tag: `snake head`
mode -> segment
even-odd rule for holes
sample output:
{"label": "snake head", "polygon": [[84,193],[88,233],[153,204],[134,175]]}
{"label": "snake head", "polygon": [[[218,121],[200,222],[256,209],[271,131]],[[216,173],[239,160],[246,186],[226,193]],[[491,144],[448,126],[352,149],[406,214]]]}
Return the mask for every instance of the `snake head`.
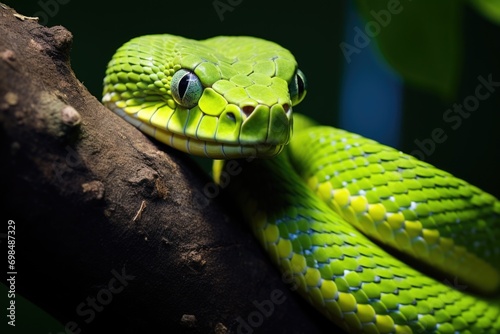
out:
{"label": "snake head", "polygon": [[104,82],[104,103],[111,109],[148,134],[173,147],[191,154],[219,159],[250,157],[272,157],[279,153],[290,140],[293,127],[292,107],[304,98],[306,91],[306,81],[293,56],[289,51],[272,42],[250,37],[231,37],[223,36],[201,41],[197,41],[169,35],[151,35],[133,39],[119,49],[109,64]]}

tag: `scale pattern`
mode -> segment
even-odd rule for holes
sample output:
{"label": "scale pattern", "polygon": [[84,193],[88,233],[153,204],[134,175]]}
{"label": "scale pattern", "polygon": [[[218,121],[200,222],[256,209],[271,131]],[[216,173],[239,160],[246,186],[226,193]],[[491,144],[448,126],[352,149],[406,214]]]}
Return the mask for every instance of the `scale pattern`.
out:
{"label": "scale pattern", "polygon": [[[499,286],[500,249],[495,240],[500,240],[500,205],[498,200],[467,183],[414,158],[359,136],[329,127],[316,127],[297,132],[287,150],[274,159],[254,160],[256,156],[271,157],[277,155],[290,139],[292,129],[291,92],[289,85],[297,72],[297,64],[289,51],[271,42],[249,37],[218,37],[204,41],[195,41],[172,35],[151,35],[133,39],[118,50],[109,63],[104,81],[104,104],[146,134],[187,153],[215,158],[252,157],[252,162],[243,166],[241,174],[231,180],[227,190],[234,192],[256,236],[285,274],[293,277],[298,290],[309,302],[343,329],[352,333],[500,333],[500,303],[497,296],[488,298],[474,295],[478,291],[491,295]],[[192,71],[200,80],[204,90],[197,104],[189,109],[178,105],[172,95],[172,76],[180,69]],[[362,233],[449,273],[450,280],[437,280],[416,270],[382,249]],[[219,174],[224,163],[217,163]]]}
{"label": "scale pattern", "polygon": [[[297,62],[289,51],[272,42],[251,37],[226,37],[222,36],[200,41],[165,34],[143,36],[130,40],[117,50],[107,67],[104,82],[103,103],[109,108],[145,133],[173,147],[194,155],[216,158],[229,158],[239,156],[255,156],[270,157],[279,153],[291,137],[291,102],[287,86],[297,71]],[[203,92],[196,106],[188,109],[179,105],[172,96],[171,86],[173,74],[180,69],[189,70],[199,78],[203,87]],[[240,110],[253,110],[244,113]]]}
{"label": "scale pattern", "polygon": [[[475,289],[485,293],[496,292],[499,286],[500,252],[500,202],[493,196],[448,173],[396,150],[355,134],[329,127],[316,127],[297,135],[292,145],[292,161],[306,179],[310,187],[339,215],[369,236],[387,245],[402,251],[413,257],[449,274]],[[298,149],[305,146],[308,150]]]}
{"label": "scale pattern", "polygon": [[229,185],[252,228],[256,236],[286,277],[294,277],[294,286],[311,304],[348,333],[500,333],[500,306],[498,300],[483,298],[468,294],[468,286],[452,286],[455,282],[440,282],[415,270],[380,248],[332,210],[311,191],[294,172],[284,153],[273,160],[256,161],[242,167],[242,174]]}

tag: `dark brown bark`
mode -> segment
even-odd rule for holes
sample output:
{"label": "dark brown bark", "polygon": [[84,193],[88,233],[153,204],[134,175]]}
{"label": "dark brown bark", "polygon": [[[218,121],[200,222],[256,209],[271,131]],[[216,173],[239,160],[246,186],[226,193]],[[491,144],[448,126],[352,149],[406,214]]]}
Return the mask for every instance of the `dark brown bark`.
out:
{"label": "dark brown bark", "polygon": [[[75,332],[96,333],[111,329],[117,333],[143,333],[158,328],[164,333],[187,332],[192,333],[263,332],[315,333],[326,325],[333,328],[290,290],[236,214],[228,213],[220,198],[208,199],[204,194],[204,188],[210,181],[188,157],[151,140],[101,105],[75,77],[69,62],[72,34],[63,27],[42,27],[36,21],[18,16],[12,9],[0,4],[0,145],[2,160],[1,186],[4,227],[9,219],[16,223],[16,292],[48,312]],[[16,318],[18,325],[30,321],[35,329],[38,323],[19,311]],[[250,325],[241,327],[239,319],[244,319]],[[269,306],[273,298],[281,302]]]}

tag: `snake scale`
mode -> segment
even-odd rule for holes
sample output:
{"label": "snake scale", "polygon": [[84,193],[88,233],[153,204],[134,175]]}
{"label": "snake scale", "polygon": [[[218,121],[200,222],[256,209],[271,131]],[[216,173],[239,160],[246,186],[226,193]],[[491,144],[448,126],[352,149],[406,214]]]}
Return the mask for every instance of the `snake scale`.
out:
{"label": "snake scale", "polygon": [[120,47],[109,62],[104,81],[103,104],[145,133],[170,146],[190,154],[217,159],[214,165],[215,179],[219,180],[226,167],[223,160],[238,159],[242,172],[230,182],[229,187],[258,240],[283,272],[293,276],[301,295],[335,324],[350,333],[500,333],[500,302],[498,296],[500,280],[500,200],[467,182],[404,153],[361,136],[328,126],[317,125],[306,117],[291,111],[307,94],[307,82],[291,52],[275,43],[254,37],[220,36],[201,41],[166,34],[136,37]]}

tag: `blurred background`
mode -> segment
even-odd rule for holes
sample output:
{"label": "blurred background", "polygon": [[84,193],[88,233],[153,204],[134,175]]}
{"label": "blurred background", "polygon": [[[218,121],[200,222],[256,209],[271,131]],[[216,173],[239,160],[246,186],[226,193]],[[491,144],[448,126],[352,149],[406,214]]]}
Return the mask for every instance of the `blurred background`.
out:
{"label": "blurred background", "polygon": [[393,146],[450,172],[500,197],[500,178],[496,177],[500,169],[500,130],[500,3],[487,0],[418,0],[378,0],[310,1],[297,6],[288,1],[261,1],[225,0],[162,2],[148,0],[118,5],[105,1],[40,0],[29,2],[5,1],[19,12],[28,16],[38,16],[40,23],[48,26],[63,25],[74,34],[71,62],[76,75],[95,97],[100,99],[105,68],[114,51],[123,43],[135,36],[156,33],[179,34],[196,40],[218,35],[251,35],[275,41],[293,52],[308,80],[308,96],[295,110],[310,115],[320,122],[349,130]]}
{"label": "blurred background", "polygon": [[[62,25],[73,33],[74,39],[71,54],[71,62],[77,78],[100,100],[106,64],[119,46],[133,37],[146,34],[169,33],[196,39],[202,39],[218,35],[250,35],[272,40],[291,50],[308,80],[309,88],[307,97],[295,110],[311,116],[320,122],[358,133],[402,150],[452,173],[500,197],[500,41],[500,2],[485,0],[376,0],[310,1],[295,5],[291,1],[225,0],[162,2],[147,0],[132,3],[104,1],[41,0],[28,2],[4,1],[20,13],[29,16],[38,16],[41,24],[48,26]],[[57,328],[42,311],[27,302],[26,307],[33,307],[33,316],[48,321],[47,328]]]}

